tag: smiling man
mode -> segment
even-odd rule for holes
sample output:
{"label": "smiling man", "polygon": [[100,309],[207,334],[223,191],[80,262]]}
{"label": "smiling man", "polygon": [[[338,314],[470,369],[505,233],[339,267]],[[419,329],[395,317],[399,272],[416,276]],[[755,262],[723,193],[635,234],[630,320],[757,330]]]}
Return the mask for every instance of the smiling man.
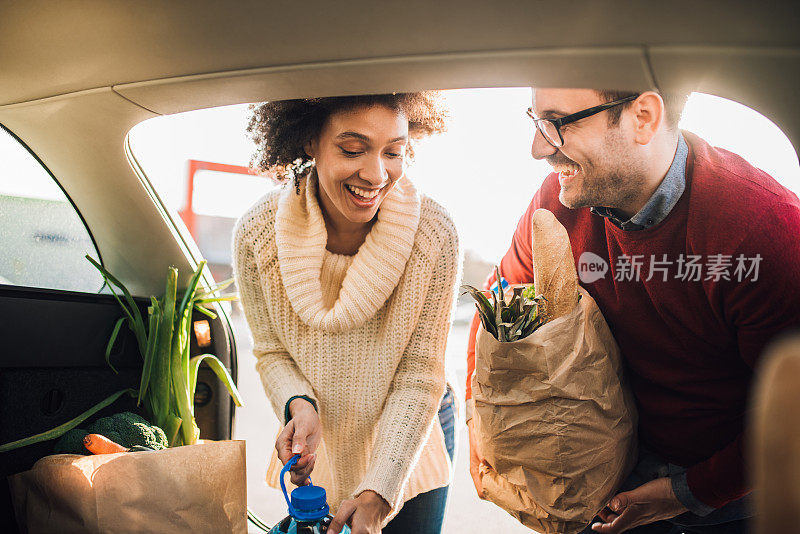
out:
{"label": "smiling man", "polygon": [[[711,146],[698,137],[677,127],[686,97],[663,97],[658,92],[626,93],[585,89],[536,89],[528,113],[536,125],[531,155],[549,162],[556,171],[547,176],[518,225],[500,269],[511,284],[533,282],[530,217],[538,207],[551,210],[568,231],[581,283],[598,303],[620,347],[639,413],[640,458],[634,471],[591,528],[596,532],[689,533],[742,532],[751,513],[744,459],[746,413],[751,380],[764,346],[782,331],[800,325],[800,285],[795,274],[800,258],[800,203],[797,196],[735,154]],[[474,319],[468,347],[467,416],[471,420],[471,386],[478,321]],[[475,446],[474,427],[470,422],[470,467],[479,495],[481,490],[477,472],[481,459]]]}

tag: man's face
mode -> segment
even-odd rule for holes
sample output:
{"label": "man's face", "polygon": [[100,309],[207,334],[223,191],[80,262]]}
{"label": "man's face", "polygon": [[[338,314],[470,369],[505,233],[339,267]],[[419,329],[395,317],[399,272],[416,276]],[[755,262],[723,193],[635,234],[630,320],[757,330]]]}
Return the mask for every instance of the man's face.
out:
{"label": "man's face", "polygon": [[[560,193],[558,198],[562,204],[571,209],[590,206],[616,207],[625,205],[638,195],[645,183],[643,163],[637,159],[629,123],[624,110],[619,124],[609,126],[609,111],[604,111],[561,127],[561,132],[564,142],[563,147],[555,148],[537,131],[532,144],[532,156],[536,159],[545,159],[559,174]],[[533,111],[538,118],[559,118],[604,103],[596,91],[589,89],[533,89]]]}

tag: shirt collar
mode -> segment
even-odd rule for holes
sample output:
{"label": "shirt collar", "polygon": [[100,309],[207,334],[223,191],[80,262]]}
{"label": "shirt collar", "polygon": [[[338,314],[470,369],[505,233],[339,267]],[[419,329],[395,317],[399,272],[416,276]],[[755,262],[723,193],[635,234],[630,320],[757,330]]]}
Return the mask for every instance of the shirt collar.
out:
{"label": "shirt collar", "polygon": [[637,213],[627,220],[618,216],[616,210],[606,207],[593,207],[589,210],[596,215],[607,218],[617,226],[624,230],[641,230],[649,228],[658,224],[664,220],[677,203],[685,189],[685,181],[686,162],[688,154],[688,146],[684,140],[683,135],[679,133],[677,148],[671,165],[661,183],[645,205]]}

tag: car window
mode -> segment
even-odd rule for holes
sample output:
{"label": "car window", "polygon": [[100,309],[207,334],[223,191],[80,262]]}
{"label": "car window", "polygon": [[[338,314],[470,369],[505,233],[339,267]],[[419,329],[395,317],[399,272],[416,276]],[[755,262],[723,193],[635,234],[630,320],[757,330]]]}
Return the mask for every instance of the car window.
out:
{"label": "car window", "polygon": [[38,160],[12,135],[0,127],[0,159],[3,163],[0,169],[0,245],[0,284],[97,293],[103,285],[102,278],[85,258],[86,253],[98,257],[93,241],[81,218],[58,184]]}

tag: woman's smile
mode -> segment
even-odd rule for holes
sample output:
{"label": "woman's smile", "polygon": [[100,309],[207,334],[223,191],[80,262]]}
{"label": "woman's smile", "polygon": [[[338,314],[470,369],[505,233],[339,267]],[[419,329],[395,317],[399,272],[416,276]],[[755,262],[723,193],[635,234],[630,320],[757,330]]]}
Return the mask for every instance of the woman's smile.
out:
{"label": "woman's smile", "polygon": [[372,199],[380,193],[380,189],[363,189],[351,184],[345,184],[349,191],[359,198],[367,200]]}
{"label": "woman's smile", "polygon": [[385,186],[377,189],[369,189],[361,188],[351,184],[344,184],[349,198],[354,205],[359,208],[371,208],[378,204],[381,194],[385,188]]}

